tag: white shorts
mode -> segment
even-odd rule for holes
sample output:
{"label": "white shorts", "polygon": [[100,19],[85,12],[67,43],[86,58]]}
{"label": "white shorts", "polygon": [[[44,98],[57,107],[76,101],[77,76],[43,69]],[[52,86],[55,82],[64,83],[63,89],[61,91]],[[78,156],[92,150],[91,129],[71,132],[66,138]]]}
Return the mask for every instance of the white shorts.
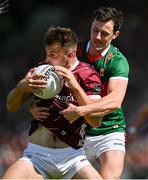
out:
{"label": "white shorts", "polygon": [[90,164],[94,164],[97,158],[103,153],[107,151],[113,150],[117,150],[122,151],[125,153],[125,133],[121,132],[113,132],[115,133],[110,133],[105,135],[93,136],[86,136],[84,147],[88,160],[92,163]]}
{"label": "white shorts", "polygon": [[25,160],[29,162],[43,175],[45,179],[54,179],[58,178],[63,179],[71,179],[79,170],[87,165],[90,165],[89,161],[88,161],[83,148],[81,148],[77,150],[73,148],[70,147],[66,148],[62,148],[56,149],[48,148],[38,145],[30,143],[29,143],[27,148],[24,151],[21,159]]}

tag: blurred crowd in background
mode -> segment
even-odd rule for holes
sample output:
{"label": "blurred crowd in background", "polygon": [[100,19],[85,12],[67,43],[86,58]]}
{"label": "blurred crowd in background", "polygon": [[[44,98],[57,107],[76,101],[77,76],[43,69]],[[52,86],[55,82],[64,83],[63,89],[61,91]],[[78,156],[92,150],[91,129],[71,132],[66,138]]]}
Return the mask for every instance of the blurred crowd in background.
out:
{"label": "blurred crowd in background", "polygon": [[[0,13],[0,80],[1,84],[0,97],[0,176],[9,165],[19,157],[22,150],[25,146],[27,142],[27,137],[25,133],[27,131],[29,122],[31,117],[27,110],[27,104],[19,111],[15,113],[8,112],[6,108],[6,98],[8,93],[25,74],[32,66],[36,66],[39,61],[45,58],[45,53],[42,40],[45,32],[50,25],[58,25],[72,28],[77,34],[80,41],[89,38],[92,12],[96,9],[102,6],[110,6],[115,7],[123,11],[125,17],[125,21],[119,38],[113,43],[128,59],[130,66],[129,87],[124,102],[123,106],[126,116],[128,128],[135,117],[137,110],[144,104],[148,104],[148,80],[147,76],[148,72],[148,57],[147,53],[148,49],[148,22],[147,24],[148,15],[147,11],[148,7],[146,0],[127,0],[129,1],[119,0],[108,1],[102,0],[86,1],[82,0],[78,1],[42,0],[10,0],[9,2],[8,13]],[[133,178],[144,179],[148,178],[148,126],[146,121],[142,125],[140,138],[129,143],[127,141],[127,154],[125,164],[125,169],[123,173],[123,178]],[[146,133],[142,133],[144,128]]]}

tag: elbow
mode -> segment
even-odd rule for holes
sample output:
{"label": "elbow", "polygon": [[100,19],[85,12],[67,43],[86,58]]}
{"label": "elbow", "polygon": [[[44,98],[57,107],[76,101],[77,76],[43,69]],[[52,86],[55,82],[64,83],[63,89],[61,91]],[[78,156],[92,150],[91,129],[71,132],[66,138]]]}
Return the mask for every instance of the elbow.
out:
{"label": "elbow", "polygon": [[101,124],[102,123],[97,123],[95,124],[91,124],[91,127],[94,128],[98,128]]}
{"label": "elbow", "polygon": [[87,123],[93,128],[97,128],[101,125],[103,117],[93,117],[89,118],[89,120],[88,122],[88,118],[84,118],[87,119]]}
{"label": "elbow", "polygon": [[101,127],[103,116],[99,117],[98,118],[97,123],[96,123],[94,128],[98,128],[100,125]]}

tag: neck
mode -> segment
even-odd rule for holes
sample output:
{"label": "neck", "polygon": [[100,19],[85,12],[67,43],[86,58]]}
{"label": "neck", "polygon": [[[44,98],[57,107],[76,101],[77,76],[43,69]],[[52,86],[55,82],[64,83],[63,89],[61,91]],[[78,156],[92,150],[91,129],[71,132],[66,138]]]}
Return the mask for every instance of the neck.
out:
{"label": "neck", "polygon": [[72,62],[68,64],[68,69],[69,69],[73,70],[78,64],[79,62],[77,58],[78,57],[75,57]]}
{"label": "neck", "polygon": [[102,49],[99,50],[98,48],[98,50],[93,48],[94,47],[90,46],[89,50],[88,50],[92,57],[93,56],[97,56],[103,52],[106,48]]}
{"label": "neck", "polygon": [[98,50],[92,47],[90,41],[87,48],[87,50],[91,56],[96,57],[99,55],[100,55],[104,56],[108,50],[110,46],[109,44],[109,46],[104,48],[100,48],[100,51],[98,48]]}

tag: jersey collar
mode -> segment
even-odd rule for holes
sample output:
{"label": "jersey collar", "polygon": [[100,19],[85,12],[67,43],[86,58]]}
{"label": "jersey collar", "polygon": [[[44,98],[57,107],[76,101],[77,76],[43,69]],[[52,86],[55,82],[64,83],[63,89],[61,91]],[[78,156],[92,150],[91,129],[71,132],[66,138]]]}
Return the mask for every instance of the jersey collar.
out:
{"label": "jersey collar", "polygon": [[78,66],[79,62],[77,59],[76,61],[69,69],[72,71],[73,70]]}

